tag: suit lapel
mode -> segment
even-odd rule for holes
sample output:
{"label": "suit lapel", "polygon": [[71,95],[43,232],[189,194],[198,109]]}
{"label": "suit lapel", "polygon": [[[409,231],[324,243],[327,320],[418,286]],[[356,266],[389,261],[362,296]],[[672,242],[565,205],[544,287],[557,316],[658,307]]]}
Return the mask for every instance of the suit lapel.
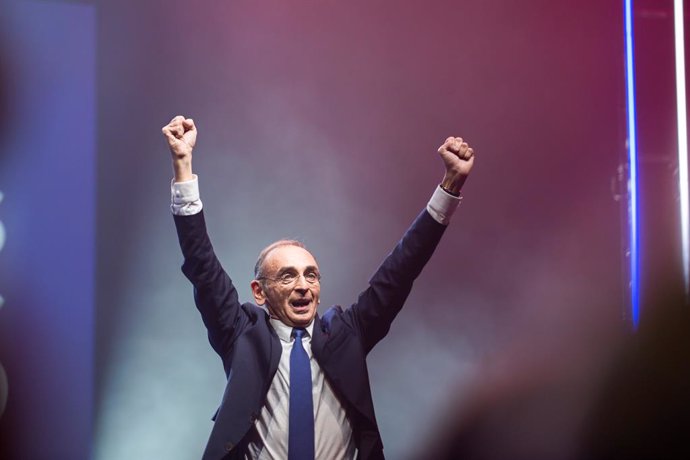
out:
{"label": "suit lapel", "polygon": [[312,330],[312,341],[311,345],[313,353],[320,359],[324,358],[323,352],[325,348],[326,343],[328,339],[328,334],[322,330],[323,325],[318,315],[316,315],[314,319],[314,326]]}
{"label": "suit lapel", "polygon": [[266,377],[267,386],[266,391],[269,388],[274,376],[278,370],[280,359],[282,352],[282,346],[279,338],[276,332],[270,323],[268,315],[266,315],[266,322],[270,335],[270,347],[269,366],[267,378]]}

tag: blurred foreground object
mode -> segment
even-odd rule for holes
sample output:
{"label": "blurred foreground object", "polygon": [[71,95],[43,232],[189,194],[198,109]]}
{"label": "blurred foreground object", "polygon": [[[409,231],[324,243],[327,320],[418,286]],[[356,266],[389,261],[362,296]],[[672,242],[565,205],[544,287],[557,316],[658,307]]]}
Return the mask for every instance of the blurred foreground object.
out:
{"label": "blurred foreground object", "polygon": [[678,293],[681,289],[664,289],[664,294],[657,296],[659,300],[649,311],[648,316],[612,365],[585,421],[581,459],[690,459],[690,442],[688,438],[690,431],[690,306]]}
{"label": "blurred foreground object", "polygon": [[438,429],[438,434],[412,458],[483,460],[580,460],[612,459],[616,460],[689,459],[690,454],[690,306],[682,297],[680,287],[668,286],[647,305],[638,331],[620,339],[569,347],[563,343],[541,344],[534,353],[517,353],[509,357],[500,371],[486,372],[463,401],[450,405],[451,409]]}

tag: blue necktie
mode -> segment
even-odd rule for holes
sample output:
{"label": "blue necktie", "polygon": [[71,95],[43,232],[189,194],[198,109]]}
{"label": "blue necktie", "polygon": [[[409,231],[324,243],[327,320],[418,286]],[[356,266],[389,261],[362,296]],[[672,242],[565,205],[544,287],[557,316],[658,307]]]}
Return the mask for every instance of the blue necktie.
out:
{"label": "blue necktie", "polygon": [[308,356],[302,344],[302,338],[306,332],[304,328],[293,328],[293,335],[295,339],[290,357],[290,390],[289,413],[289,431],[288,460],[314,460],[314,419],[312,395],[312,389],[311,370]]}

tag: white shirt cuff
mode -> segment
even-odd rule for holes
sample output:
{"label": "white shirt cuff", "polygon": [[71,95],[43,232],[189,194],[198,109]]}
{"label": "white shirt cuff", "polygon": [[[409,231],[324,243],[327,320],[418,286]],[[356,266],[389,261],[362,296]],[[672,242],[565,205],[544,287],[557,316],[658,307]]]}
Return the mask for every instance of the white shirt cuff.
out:
{"label": "white shirt cuff", "polygon": [[427,205],[427,210],[434,219],[441,224],[448,225],[452,216],[453,215],[462,199],[462,197],[456,197],[446,192],[438,185]]}
{"label": "white shirt cuff", "polygon": [[198,176],[194,174],[192,180],[181,182],[175,182],[173,178],[171,181],[171,210],[174,215],[186,216],[199,213],[202,209],[202,203],[200,199],[198,180]]}

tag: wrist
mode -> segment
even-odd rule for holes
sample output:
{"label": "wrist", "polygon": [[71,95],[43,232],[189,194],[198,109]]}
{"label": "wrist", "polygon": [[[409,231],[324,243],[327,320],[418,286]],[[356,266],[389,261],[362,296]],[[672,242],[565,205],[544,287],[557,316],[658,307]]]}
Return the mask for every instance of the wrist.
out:
{"label": "wrist", "polygon": [[185,182],[193,179],[193,176],[190,158],[179,159],[173,160],[173,167],[175,182]]}
{"label": "wrist", "polygon": [[461,189],[466,177],[459,175],[457,176],[446,174],[441,182],[440,186],[445,192],[457,197],[460,196]]}

